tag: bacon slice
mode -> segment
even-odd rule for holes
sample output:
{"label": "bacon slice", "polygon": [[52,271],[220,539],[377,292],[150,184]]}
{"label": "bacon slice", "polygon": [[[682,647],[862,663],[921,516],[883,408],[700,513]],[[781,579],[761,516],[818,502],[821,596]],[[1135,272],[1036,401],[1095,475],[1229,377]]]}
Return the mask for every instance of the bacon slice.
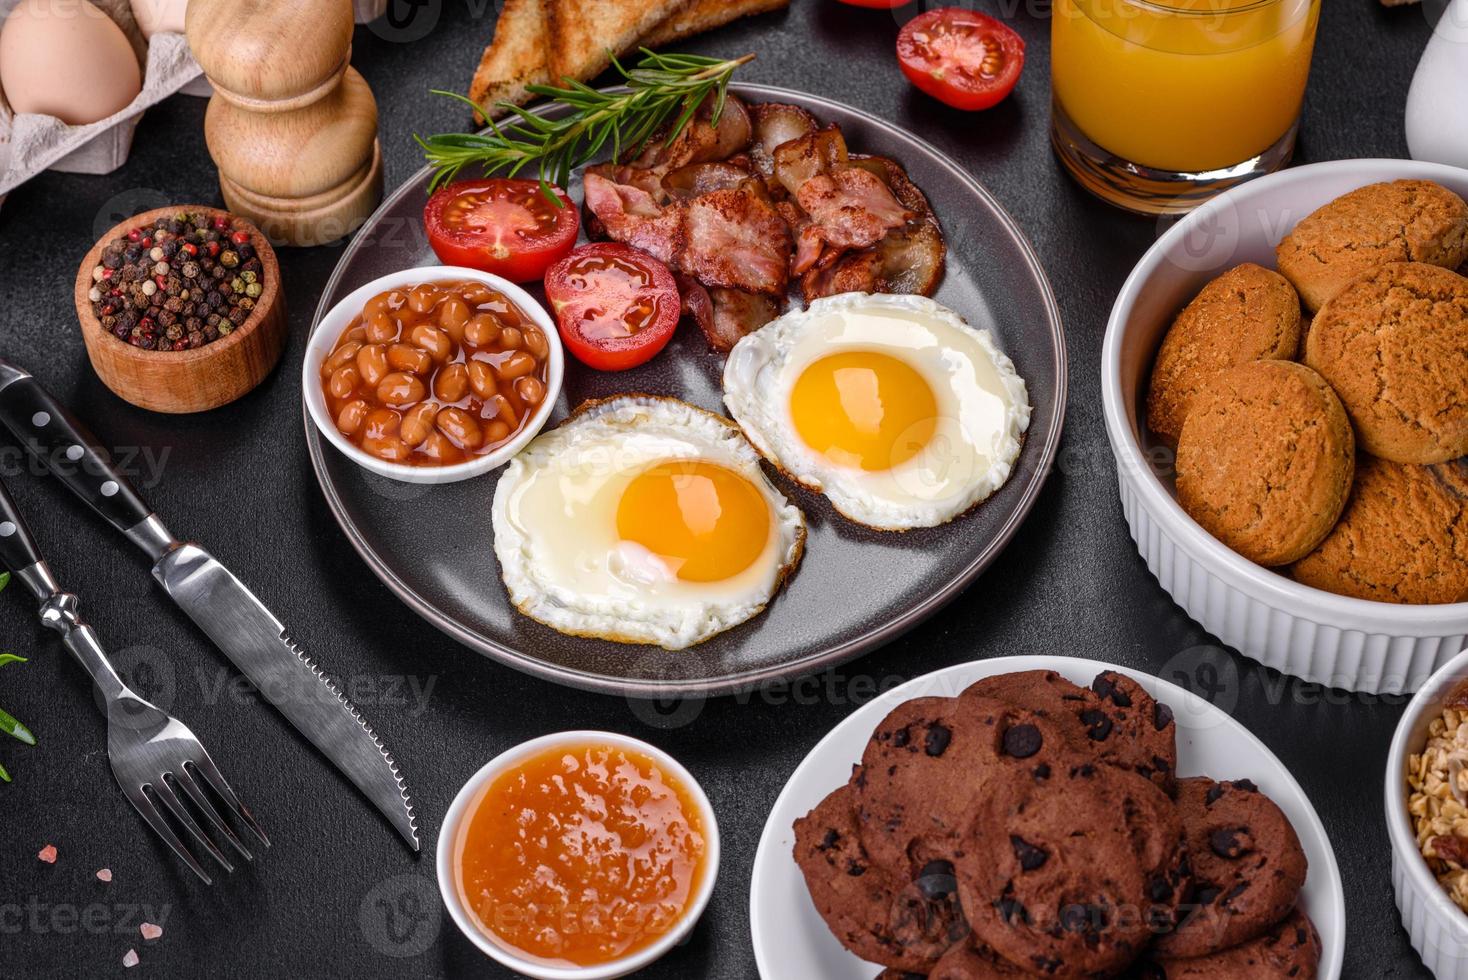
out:
{"label": "bacon slice", "polygon": [[811,177],[800,186],[796,194],[797,202],[812,219],[799,232],[799,248],[793,270],[797,274],[804,273],[819,262],[829,262],[845,251],[870,247],[882,239],[889,231],[902,226],[914,217],[914,213],[902,207],[886,184],[873,173],[855,167]]}
{"label": "bacon slice", "polygon": [[781,296],[788,286],[790,257],[793,250],[790,228],[752,180],[736,188],[711,192],[688,202],[683,234],[683,248],[676,261],[678,268],[710,286]]}
{"label": "bacon slice", "polygon": [[684,228],[682,208],[676,207],[660,207],[649,192],[630,184],[617,183],[598,174],[586,172],[583,183],[586,208],[597,218],[606,236],[640,249],[671,265],[682,247]]}
{"label": "bacon slice", "polygon": [[707,289],[695,279],[680,273],[677,278],[682,300],[682,312],[697,324],[714,350],[727,353],[740,338],[760,328],[778,315],[780,305],[771,297],[735,290],[717,288]]}

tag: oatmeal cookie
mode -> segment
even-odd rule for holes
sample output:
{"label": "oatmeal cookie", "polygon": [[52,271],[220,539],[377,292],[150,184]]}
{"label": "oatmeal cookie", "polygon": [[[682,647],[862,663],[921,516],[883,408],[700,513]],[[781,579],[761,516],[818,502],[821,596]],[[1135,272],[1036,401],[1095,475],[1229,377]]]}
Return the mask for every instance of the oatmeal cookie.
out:
{"label": "oatmeal cookie", "polygon": [[1468,258],[1468,203],[1442,186],[1426,180],[1402,180],[1365,186],[1333,200],[1306,217],[1282,240],[1276,250],[1277,269],[1293,284],[1311,312],[1319,309],[1333,296],[1356,279],[1389,262],[1422,262],[1453,270]]}

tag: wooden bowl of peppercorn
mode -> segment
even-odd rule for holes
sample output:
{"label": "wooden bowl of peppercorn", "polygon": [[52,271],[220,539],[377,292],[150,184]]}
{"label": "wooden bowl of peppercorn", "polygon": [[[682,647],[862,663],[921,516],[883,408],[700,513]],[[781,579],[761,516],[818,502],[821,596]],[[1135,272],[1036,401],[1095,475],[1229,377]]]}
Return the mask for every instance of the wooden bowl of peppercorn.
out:
{"label": "wooden bowl of peppercorn", "polygon": [[286,337],[286,319],[277,258],[261,232],[247,220],[215,208],[191,205],[149,211],[120,222],[96,243],[80,265],[75,288],[75,304],[89,358],[96,373],[111,390],[126,401],[152,411],[177,414],[204,411],[230,403],[252,390],[278,363]]}

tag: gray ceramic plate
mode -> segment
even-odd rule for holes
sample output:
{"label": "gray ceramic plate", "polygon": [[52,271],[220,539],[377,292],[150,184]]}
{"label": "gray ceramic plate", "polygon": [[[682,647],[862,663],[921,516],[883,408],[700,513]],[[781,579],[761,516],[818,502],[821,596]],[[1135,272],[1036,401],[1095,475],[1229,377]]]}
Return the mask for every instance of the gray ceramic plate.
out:
{"label": "gray ceramic plate", "polygon": [[[791,102],[840,127],[854,151],[895,157],[929,198],[943,226],[949,248],[946,275],[935,297],[977,326],[991,329],[1028,385],[1034,414],[1020,459],[1008,484],[975,511],[941,528],[882,535],[846,522],[821,498],[774,478],[807,516],[809,534],[804,560],[787,588],[754,620],[681,653],[565,636],[516,613],[506,598],[493,550],[489,510],[496,476],[435,487],[401,484],[368,474],[336,451],[306,422],[311,459],[326,498],[346,535],[374,572],[417,613],[462,643],[504,663],[559,683],[616,693],[658,696],[725,693],[776,678],[809,673],[873,649],[934,614],[972,582],[1003,548],[1035,502],[1060,440],[1066,389],[1066,353],[1059,311],[1040,263],[1015,223],[973,177],[928,144],[871,115],[826,99],[773,87],[746,85],[734,89],[747,100]],[[580,401],[628,391],[672,395],[721,414],[721,355],[711,352],[697,330],[684,328],[658,357],[629,373],[597,373],[569,360],[564,387],[552,424]],[[359,285],[397,269],[436,262],[420,231],[430,172],[423,170],[389,197],[346,250],[322,295],[316,318]]]}

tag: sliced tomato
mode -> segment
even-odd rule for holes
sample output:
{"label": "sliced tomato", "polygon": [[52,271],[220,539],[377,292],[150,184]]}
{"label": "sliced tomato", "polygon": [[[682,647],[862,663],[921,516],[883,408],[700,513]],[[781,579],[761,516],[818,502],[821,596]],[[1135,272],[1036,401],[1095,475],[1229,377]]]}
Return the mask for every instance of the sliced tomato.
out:
{"label": "sliced tomato", "polygon": [[965,110],[986,109],[1003,100],[1016,85],[1024,63],[1024,41],[1015,31],[988,15],[959,8],[940,8],[925,12],[909,21],[900,31],[897,42],[897,54],[902,71],[920,90],[953,107]]}
{"label": "sliced tomato", "polygon": [[538,181],[521,179],[491,178],[450,183],[433,194],[425,207],[424,222],[433,251],[446,264],[479,269],[518,283],[541,279],[547,267],[571,251],[579,231],[578,209],[558,187],[555,192],[562,205],[558,209],[542,192]]}
{"label": "sliced tomato", "polygon": [[545,293],[557,317],[560,336],[573,355],[592,368],[609,371],[624,370],[645,363],[668,344],[680,317],[680,297],[673,275],[663,261],[625,244],[598,242],[577,248],[546,271]]}

